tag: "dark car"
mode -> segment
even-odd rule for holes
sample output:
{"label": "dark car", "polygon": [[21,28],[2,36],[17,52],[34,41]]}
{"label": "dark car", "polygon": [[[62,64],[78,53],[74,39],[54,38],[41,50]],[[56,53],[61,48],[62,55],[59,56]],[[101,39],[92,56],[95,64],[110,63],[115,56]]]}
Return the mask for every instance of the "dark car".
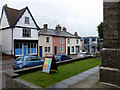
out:
{"label": "dark car", "polygon": [[44,60],[42,60],[39,58],[35,56],[21,56],[17,58],[16,59],[13,64],[13,69],[15,70],[24,68],[31,67],[39,65],[43,65],[44,64]]}
{"label": "dark car", "polygon": [[71,57],[65,54],[56,54],[55,57],[56,62],[57,61],[61,61],[65,60],[72,59]]}

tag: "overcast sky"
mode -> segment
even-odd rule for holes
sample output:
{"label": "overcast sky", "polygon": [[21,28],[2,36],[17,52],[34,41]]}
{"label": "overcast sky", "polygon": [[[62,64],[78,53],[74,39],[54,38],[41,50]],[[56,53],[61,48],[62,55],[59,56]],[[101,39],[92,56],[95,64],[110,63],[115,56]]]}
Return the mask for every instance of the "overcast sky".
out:
{"label": "overcast sky", "polygon": [[103,0],[0,0],[0,13],[2,10],[3,5],[7,4],[8,6],[9,7],[17,9],[21,9],[27,6],[30,10],[33,16],[38,24],[42,29],[43,25],[44,24],[48,24],[49,28],[53,28],[54,29],[57,24],[60,24],[63,28],[63,26],[67,28],[67,31],[71,33],[78,32],[78,35],[83,37],[84,36],[98,36],[97,29],[98,24],[103,21]]}

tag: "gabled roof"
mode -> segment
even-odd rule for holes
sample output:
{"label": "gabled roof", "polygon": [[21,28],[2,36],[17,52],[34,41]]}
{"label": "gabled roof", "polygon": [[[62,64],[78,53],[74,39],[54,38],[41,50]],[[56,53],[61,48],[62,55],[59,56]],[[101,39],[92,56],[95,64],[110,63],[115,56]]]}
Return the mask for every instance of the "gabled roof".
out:
{"label": "gabled roof", "polygon": [[[9,25],[12,27],[14,27],[19,20],[26,10],[28,10],[28,11],[34,22],[37,28],[39,29],[39,28],[36,22],[35,21],[35,20],[30,12],[31,11],[27,8],[29,7],[26,7],[20,10],[15,9],[8,7],[6,6],[8,5],[4,5],[3,8],[3,10],[5,10],[6,15],[8,20]],[[1,12],[3,13],[3,11]],[[2,19],[2,16],[1,17]]]}
{"label": "gabled roof", "polygon": [[43,28],[43,30],[42,28],[39,32],[39,35],[43,35],[54,36],[64,37],[73,38],[80,38],[82,37],[76,36],[66,31],[62,31],[51,29],[47,29],[47,30]]}

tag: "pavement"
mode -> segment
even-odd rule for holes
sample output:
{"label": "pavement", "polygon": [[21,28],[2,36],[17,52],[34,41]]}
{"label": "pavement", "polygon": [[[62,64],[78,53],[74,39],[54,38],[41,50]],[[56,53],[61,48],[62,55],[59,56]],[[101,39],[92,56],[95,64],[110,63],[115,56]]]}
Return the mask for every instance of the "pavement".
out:
{"label": "pavement", "polygon": [[59,82],[53,85],[46,87],[49,88],[66,88],[67,89],[74,88],[72,89],[77,88],[116,88],[116,87],[103,84],[99,82],[99,66],[92,68],[86,71],[84,71],[84,72],[69,78]]}

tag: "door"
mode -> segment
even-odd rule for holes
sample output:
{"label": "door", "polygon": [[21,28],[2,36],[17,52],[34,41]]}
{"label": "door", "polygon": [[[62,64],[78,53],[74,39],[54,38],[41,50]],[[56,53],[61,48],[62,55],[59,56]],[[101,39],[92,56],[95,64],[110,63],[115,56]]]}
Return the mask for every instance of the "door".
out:
{"label": "door", "polygon": [[27,46],[24,46],[23,49],[24,56],[28,55],[27,54]]}
{"label": "door", "polygon": [[57,53],[57,46],[55,46],[54,49],[54,55],[58,54]]}
{"label": "door", "polygon": [[70,49],[69,45],[67,49],[68,51],[68,55],[70,55]]}
{"label": "door", "polygon": [[42,57],[42,46],[40,46],[39,49],[39,57]]}

